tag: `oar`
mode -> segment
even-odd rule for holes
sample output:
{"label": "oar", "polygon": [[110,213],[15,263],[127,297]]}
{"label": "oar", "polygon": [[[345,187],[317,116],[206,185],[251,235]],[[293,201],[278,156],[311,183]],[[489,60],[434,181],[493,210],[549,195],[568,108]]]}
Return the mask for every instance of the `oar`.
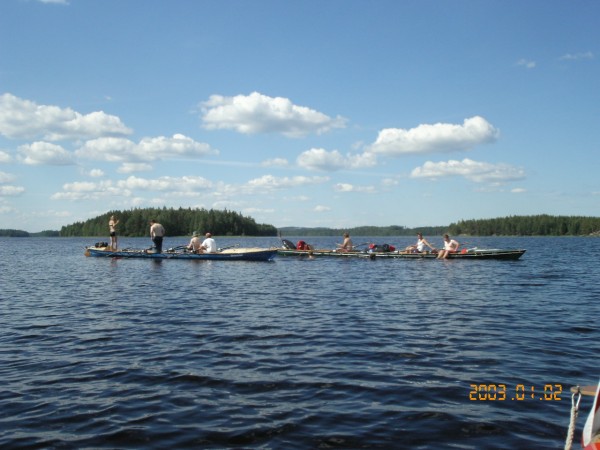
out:
{"label": "oar", "polygon": [[189,247],[186,245],[180,245],[182,246],[178,246],[171,248],[170,248],[166,251],[171,252],[179,250],[186,249]]}
{"label": "oar", "polygon": [[218,252],[222,252],[223,250],[239,247],[239,244],[234,244],[236,245],[226,246],[228,247],[218,248],[217,250]]}
{"label": "oar", "polygon": [[355,249],[358,247],[365,245],[370,244],[370,242],[366,242],[364,243],[358,244],[353,246],[352,248]]}

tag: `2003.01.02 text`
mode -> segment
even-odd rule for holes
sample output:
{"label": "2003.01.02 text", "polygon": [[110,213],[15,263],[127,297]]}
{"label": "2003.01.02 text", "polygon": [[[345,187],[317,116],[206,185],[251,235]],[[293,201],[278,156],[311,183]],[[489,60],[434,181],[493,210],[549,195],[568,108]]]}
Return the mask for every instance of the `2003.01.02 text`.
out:
{"label": "2003.01.02 text", "polygon": [[472,401],[497,401],[514,400],[521,401],[529,399],[536,399],[544,401],[560,401],[563,388],[561,384],[545,384],[543,388],[536,391],[535,386],[527,386],[523,384],[517,384],[512,391],[511,396],[511,389],[507,388],[507,384],[470,384],[469,399]]}

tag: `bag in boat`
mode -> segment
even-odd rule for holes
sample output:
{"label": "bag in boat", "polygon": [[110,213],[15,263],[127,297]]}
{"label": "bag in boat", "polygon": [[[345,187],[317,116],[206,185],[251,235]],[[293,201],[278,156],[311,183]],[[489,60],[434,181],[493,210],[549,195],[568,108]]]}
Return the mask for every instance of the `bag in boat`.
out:
{"label": "bag in boat", "polygon": [[301,239],[297,244],[296,247],[297,250],[311,250],[314,248]]}
{"label": "bag in boat", "polygon": [[386,243],[386,244],[379,245],[375,244],[370,244],[369,247],[369,252],[391,252],[395,251],[395,247]]}

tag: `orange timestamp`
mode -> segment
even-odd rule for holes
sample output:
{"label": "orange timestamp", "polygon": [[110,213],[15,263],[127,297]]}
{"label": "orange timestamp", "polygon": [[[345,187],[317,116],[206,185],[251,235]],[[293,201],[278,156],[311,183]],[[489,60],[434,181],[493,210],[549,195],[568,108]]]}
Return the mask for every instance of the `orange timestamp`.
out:
{"label": "orange timestamp", "polygon": [[527,400],[550,401],[562,401],[561,397],[563,390],[562,384],[544,384],[543,387],[521,384],[510,386],[506,384],[470,384],[469,400],[474,401],[522,401]]}

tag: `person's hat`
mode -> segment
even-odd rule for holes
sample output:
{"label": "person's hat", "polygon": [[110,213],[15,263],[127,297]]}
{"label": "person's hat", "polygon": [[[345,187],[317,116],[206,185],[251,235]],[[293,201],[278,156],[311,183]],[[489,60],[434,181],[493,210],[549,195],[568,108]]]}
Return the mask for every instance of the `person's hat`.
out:
{"label": "person's hat", "polygon": [[199,235],[200,234],[196,231],[193,232],[193,237],[198,237]]}

